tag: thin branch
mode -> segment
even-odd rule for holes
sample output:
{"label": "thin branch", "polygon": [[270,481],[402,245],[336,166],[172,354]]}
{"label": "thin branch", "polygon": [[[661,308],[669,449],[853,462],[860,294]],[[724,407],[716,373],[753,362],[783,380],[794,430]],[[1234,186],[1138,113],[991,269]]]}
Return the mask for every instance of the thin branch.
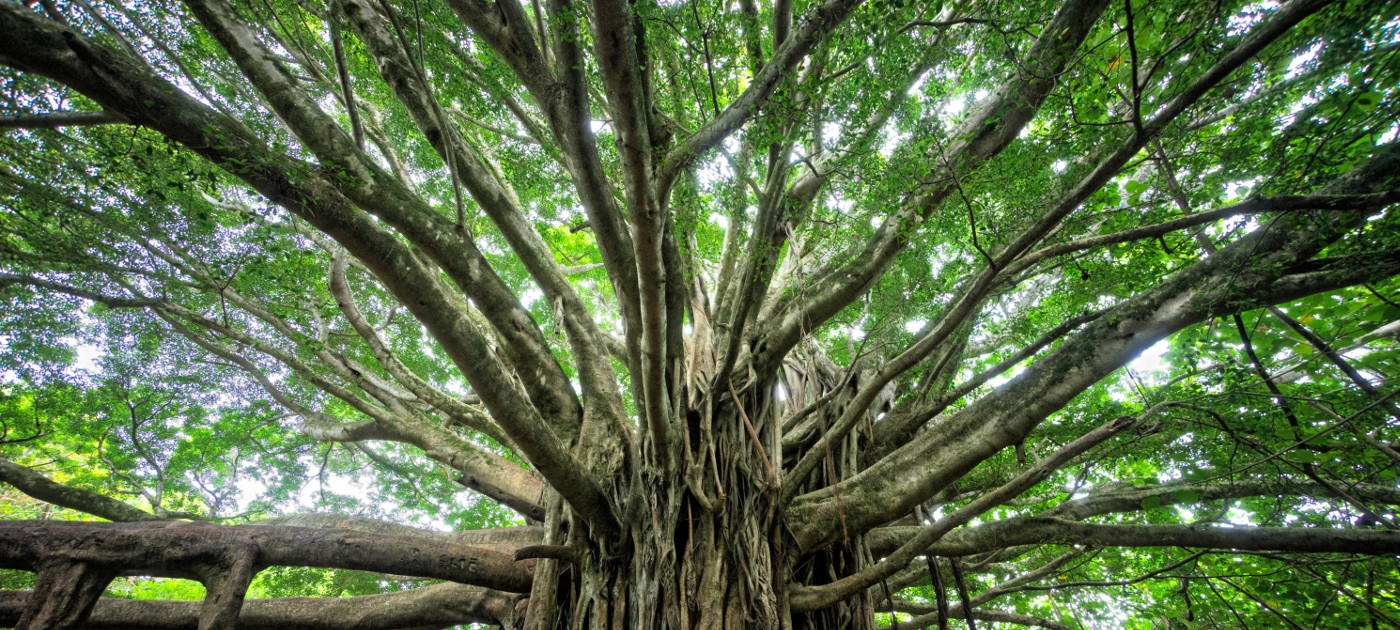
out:
{"label": "thin branch", "polygon": [[127,124],[131,121],[119,113],[108,111],[100,112],[57,112],[41,114],[30,114],[0,115],[0,129],[56,129],[64,127],[115,124]]}
{"label": "thin branch", "polygon": [[334,57],[342,92],[342,99],[350,120],[354,140],[356,145],[361,151],[365,151],[365,142],[364,131],[349,72],[341,34],[338,12],[334,11],[327,19],[329,26],[329,35],[332,42]]}

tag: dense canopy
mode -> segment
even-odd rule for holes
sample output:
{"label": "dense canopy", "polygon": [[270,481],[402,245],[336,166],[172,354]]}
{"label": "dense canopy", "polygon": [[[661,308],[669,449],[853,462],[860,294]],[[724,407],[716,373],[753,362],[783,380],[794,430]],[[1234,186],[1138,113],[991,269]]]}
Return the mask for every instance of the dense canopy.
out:
{"label": "dense canopy", "polygon": [[519,628],[1249,628],[1400,628],[1400,142],[1400,4],[1392,0],[966,0],[0,0],[0,482],[0,624],[23,628],[408,629],[480,624]]}

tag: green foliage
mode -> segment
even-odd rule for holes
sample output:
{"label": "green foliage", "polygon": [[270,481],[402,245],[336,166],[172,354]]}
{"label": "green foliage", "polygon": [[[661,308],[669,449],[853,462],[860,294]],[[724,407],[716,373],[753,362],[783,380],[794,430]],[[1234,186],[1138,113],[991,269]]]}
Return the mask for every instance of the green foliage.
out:
{"label": "green foliage", "polygon": [[[456,484],[457,473],[399,442],[321,443],[249,373],[258,370],[294,401],[336,422],[362,421],[360,390],[338,397],[316,379],[359,385],[323,366],[306,373],[288,366],[332,355],[367,367],[381,364],[344,320],[327,287],[327,238],[190,150],[141,126],[11,130],[0,136],[0,273],[180,306],[160,315],[21,282],[0,282],[0,455],[70,485],[164,514],[238,523],[294,512],[330,511],[455,530],[517,525],[517,514]],[[1252,350],[1293,403],[1287,411],[1264,386],[1229,313],[1186,328],[1076,397],[1035,431],[1023,446],[1031,463],[1109,420],[1175,402],[1124,437],[1075,462],[991,516],[1009,519],[1100,492],[1157,489],[1131,511],[1094,517],[1103,523],[1350,527],[1376,524],[1348,501],[1321,502],[1295,490],[1314,477],[1396,489],[1397,464],[1363,438],[1394,439],[1393,419],[1308,341],[1263,309],[1241,314]],[[918,27],[951,3],[876,0],[815,48],[803,70],[785,74],[772,100],[743,132],[684,171],[668,207],[688,279],[717,289],[723,253],[747,241],[771,147],[792,139],[789,176],[799,178],[829,149],[835,174],[779,257],[811,263],[780,271],[774,301],[801,300],[831,271],[861,255],[863,246],[945,167],[936,158],[961,141],[959,126],[1001,89],[1059,2],[975,2],[976,23]],[[1395,141],[1400,110],[1400,30],[1395,2],[1347,0],[1300,24],[1201,100],[1072,213],[1040,246],[1108,235],[1263,196],[1311,194]],[[864,353],[863,371],[895,356],[942,316],[992,253],[1008,246],[1134,130],[1126,97],[1136,83],[1123,6],[1115,4],[1097,24],[1072,65],[1020,138],[987,166],[957,181],[957,192],[906,237],[911,241],[867,292],[812,332],[811,354],[846,370]],[[998,608],[1074,625],[1087,618],[1126,628],[1265,627],[1367,627],[1376,612],[1398,618],[1396,560],[1195,552],[1163,547],[1090,549],[1058,573],[999,600]],[[411,50],[466,143],[486,157],[606,334],[626,333],[595,234],[554,140],[533,137],[505,100],[536,116],[539,108],[505,60],[467,34],[445,3],[414,3]],[[1071,318],[1121,303],[1207,256],[1205,249],[1272,226],[1276,215],[1249,215],[1051,258],[1000,287],[958,334],[968,349],[953,368],[954,384],[971,379]],[[711,120],[755,80],[743,12],[724,4],[632,2],[649,50],[658,124],[681,139]],[[121,31],[151,49],[154,69],[236,119],[276,152],[308,159],[311,153],[248,88],[228,56],[177,2],[102,3]],[[1132,2],[1136,56],[1153,64],[1139,96],[1148,117],[1226,54],[1273,3]],[[447,218],[458,211],[452,175],[386,83],[362,42],[346,37],[347,69],[369,128],[372,158]],[[1400,344],[1379,329],[1400,319],[1395,277],[1303,298],[1281,306],[1386,392],[1393,391]],[[338,99],[321,2],[235,2],[296,64],[301,87],[348,129],[350,116]],[[407,369],[453,397],[474,394],[439,344],[372,275],[352,266],[348,277],[360,309]],[[562,323],[500,231],[466,194],[464,227],[534,319],[568,377],[580,377]],[[278,567],[259,573],[250,596],[348,596],[417,587],[360,572]],[[8,112],[99,109],[95,104],[38,74],[0,70],[0,106]],[[1393,206],[1319,254],[1319,260],[1359,266],[1400,249],[1400,218]],[[974,592],[1004,582],[1071,549],[1051,543],[971,574]],[[179,580],[121,579],[108,594],[133,599],[199,599],[203,587]],[[989,457],[955,484],[968,493],[995,488],[1027,466],[1010,450]],[[0,519],[90,519],[38,502],[8,488],[0,492]],[[610,112],[594,97],[589,111],[606,176],[623,181]],[[1278,495],[1214,499],[1208,484],[1244,480],[1279,481]],[[918,396],[938,367],[927,360],[895,381],[896,400]],[[461,439],[522,464],[518,456],[477,430],[448,426]],[[773,5],[758,3],[758,53],[772,56]],[[954,412],[1014,376],[1031,358],[951,404]],[[628,412],[636,412],[627,365],[615,362]],[[0,588],[32,587],[30,573],[4,571]],[[604,89],[594,63],[582,67],[589,88]],[[905,591],[912,602],[933,602],[928,586]],[[880,129],[861,126],[885,109],[894,112]],[[253,357],[251,370],[210,349]],[[106,32],[85,16],[73,22],[85,32]],[[352,177],[315,161],[327,177]],[[746,228],[726,243],[730,222]],[[949,492],[948,510],[968,497]]]}

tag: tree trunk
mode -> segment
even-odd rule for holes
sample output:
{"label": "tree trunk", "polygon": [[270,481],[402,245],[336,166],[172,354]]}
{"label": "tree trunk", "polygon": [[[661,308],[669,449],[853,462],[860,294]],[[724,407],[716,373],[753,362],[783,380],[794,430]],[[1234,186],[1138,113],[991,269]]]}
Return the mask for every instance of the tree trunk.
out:
{"label": "tree trunk", "polygon": [[[835,389],[839,376],[830,368],[802,377],[785,369],[782,385],[787,401],[776,398],[777,381],[739,393],[728,385],[689,397],[695,402],[687,410],[677,473],[640,478],[618,502],[625,507],[625,535],[617,539],[594,536],[582,522],[565,511],[552,510],[546,524],[547,544],[561,545],[570,552],[553,552],[565,558],[540,562],[523,627],[532,629],[605,627],[704,630],[751,628],[873,629],[874,602],[865,595],[814,612],[791,613],[786,594],[787,584],[822,585],[871,565],[874,559],[862,535],[852,533],[831,547],[797,559],[796,548],[780,516],[782,489],[777,481],[783,455],[781,433],[784,419],[792,420],[795,411]],[[832,448],[826,462],[804,484],[804,490],[826,487],[854,473],[858,462],[857,444],[866,439],[866,432],[858,430]],[[829,423],[841,414],[864,374],[848,378],[816,419]]]}

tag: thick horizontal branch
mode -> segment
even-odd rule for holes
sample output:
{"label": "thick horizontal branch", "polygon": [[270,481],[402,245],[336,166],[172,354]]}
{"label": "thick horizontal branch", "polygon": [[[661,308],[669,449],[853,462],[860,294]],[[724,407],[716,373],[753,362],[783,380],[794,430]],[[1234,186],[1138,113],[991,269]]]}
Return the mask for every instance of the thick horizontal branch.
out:
{"label": "thick horizontal branch", "polygon": [[[453,583],[444,583],[403,592],[340,598],[291,598],[246,600],[239,614],[236,627],[240,630],[391,630],[403,628],[443,628],[466,624],[482,624],[513,627],[516,597],[496,591]],[[135,628],[150,630],[196,630],[199,626],[200,602],[148,601],[101,598],[82,627],[92,630],[124,630]],[[0,627],[13,627],[31,598],[29,591],[0,591]]]}
{"label": "thick horizontal branch", "polygon": [[152,575],[203,578],[193,572],[195,567],[250,545],[256,549],[253,566],[296,566],[350,569],[446,580],[512,592],[529,592],[532,572],[505,553],[471,546],[395,535],[362,533],[352,530],[249,525],[229,526],[190,523],[110,524],[46,521],[7,521],[0,523],[0,568],[35,570],[52,558],[116,571]]}
{"label": "thick horizontal branch", "polygon": [[[1075,521],[1109,514],[1142,511],[1144,502],[1152,498],[1159,507],[1252,497],[1330,498],[1328,489],[1311,482],[1296,482],[1280,479],[1268,479],[1196,484],[1158,484],[1110,490],[1062,503],[1031,518],[1049,518]],[[922,528],[914,526],[879,527],[866,533],[866,541],[875,556],[886,555],[913,538]],[[1400,493],[1393,488],[1372,484],[1357,484],[1349,487],[1349,491],[1359,500],[1388,505],[1400,505]],[[969,555],[943,553],[967,544],[964,538],[982,536],[983,527],[997,528],[1012,527],[999,521],[981,526],[953,531],[932,547],[942,550],[934,555]],[[952,545],[948,550],[943,545]]]}
{"label": "thick horizontal branch", "polygon": [[1051,517],[1022,517],[1002,520],[952,532],[922,551],[930,555],[959,557],[1015,546],[1053,543],[1108,547],[1169,547],[1310,553],[1349,553],[1367,555],[1400,555],[1400,532],[1380,529],[1225,527],[1210,525],[1129,525],[1086,523]]}
{"label": "thick horizontal branch", "polygon": [[540,544],[544,537],[544,528],[537,526],[525,526],[439,532],[372,518],[339,514],[311,512],[269,518],[251,524],[266,526],[281,526],[307,528],[335,528],[352,530],[365,533],[419,538],[489,549],[510,554],[523,547]]}
{"label": "thick horizontal branch", "polygon": [[[1329,489],[1312,482],[1298,482],[1282,479],[1246,480],[1200,484],[1167,484],[1142,486],[1106,492],[1061,503],[1043,515],[1078,520],[1111,513],[1134,512],[1140,510],[1145,500],[1155,497],[1159,506],[1205,501],[1251,497],[1309,497],[1321,500],[1332,498]],[[1393,488],[1374,484],[1353,484],[1348,486],[1350,493],[1358,499],[1389,505],[1400,505],[1400,493]]]}

